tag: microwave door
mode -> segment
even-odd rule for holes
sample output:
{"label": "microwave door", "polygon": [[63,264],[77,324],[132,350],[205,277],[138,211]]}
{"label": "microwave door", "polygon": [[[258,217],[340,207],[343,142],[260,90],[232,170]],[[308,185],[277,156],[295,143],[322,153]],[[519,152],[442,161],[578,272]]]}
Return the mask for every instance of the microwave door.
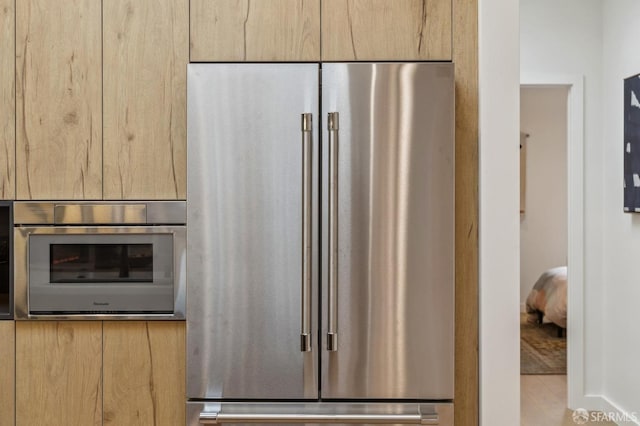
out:
{"label": "microwave door", "polygon": [[323,259],[323,310],[322,397],[334,399],[382,399],[393,398],[427,400],[453,398],[454,228],[454,147],[453,64],[342,64],[323,64],[322,79],[323,119]]}
{"label": "microwave door", "polygon": [[89,313],[172,314],[175,308],[174,279],[177,272],[174,266],[174,235],[183,231],[180,227],[162,228],[103,228],[44,227],[20,229],[28,233],[28,313],[35,315],[53,315]]}
{"label": "microwave door", "polygon": [[[317,281],[303,281],[305,266],[317,262],[314,256],[304,256],[302,231],[317,221],[316,208],[304,209],[303,202],[317,199],[317,170],[306,168],[304,144],[314,152],[306,152],[317,160],[317,144],[309,144],[318,123],[302,124],[302,114],[311,114],[311,120],[318,120],[318,64],[190,64],[188,68],[188,247],[189,295],[187,305],[188,333],[187,397],[195,399],[300,399],[317,397],[317,355],[316,308]],[[305,176],[312,181],[310,199],[304,197]]]}

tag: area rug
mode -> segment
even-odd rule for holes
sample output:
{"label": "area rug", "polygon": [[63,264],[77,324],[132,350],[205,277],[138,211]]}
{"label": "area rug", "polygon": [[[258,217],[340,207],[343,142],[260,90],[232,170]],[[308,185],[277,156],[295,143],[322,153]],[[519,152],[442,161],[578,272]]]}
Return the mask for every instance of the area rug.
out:
{"label": "area rug", "polygon": [[524,313],[521,317],[520,329],[521,333],[521,374],[566,374],[566,337],[557,337],[557,327],[551,323],[546,323],[541,325],[527,321],[527,317]]}

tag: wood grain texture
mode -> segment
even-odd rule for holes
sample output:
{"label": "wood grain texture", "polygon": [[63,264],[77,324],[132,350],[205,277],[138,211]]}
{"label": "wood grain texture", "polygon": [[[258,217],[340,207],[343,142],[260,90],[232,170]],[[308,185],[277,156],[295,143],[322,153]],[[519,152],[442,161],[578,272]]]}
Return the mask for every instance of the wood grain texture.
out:
{"label": "wood grain texture", "polygon": [[0,321],[0,416],[0,426],[14,426],[15,414],[14,408],[15,386],[15,325],[14,321]]}
{"label": "wood grain texture", "polygon": [[320,61],[320,0],[191,0],[191,32],[190,36],[191,60],[196,62],[211,61]]}
{"label": "wood grain texture", "polygon": [[0,0],[0,121],[0,199],[15,199],[15,75],[13,71],[15,67],[15,0]]}
{"label": "wood grain texture", "polygon": [[101,56],[101,2],[97,0],[71,0],[65,1],[35,0],[16,0],[16,106],[17,116],[16,169],[17,199],[99,199],[102,195],[102,149],[101,136],[102,126],[101,91],[102,79]]}
{"label": "wood grain texture", "polygon": [[322,0],[322,61],[409,60],[451,60],[452,19],[451,12],[451,0]]}
{"label": "wood grain texture", "polygon": [[104,174],[104,199],[186,199],[186,66],[188,62],[189,32],[188,0],[104,0],[103,14],[104,82]]}
{"label": "wood grain texture", "polygon": [[479,316],[478,285],[479,281],[478,202],[478,141],[479,137],[478,96],[478,5],[477,0],[453,0],[453,58],[456,69],[455,98],[456,106],[456,139],[455,210],[456,236],[455,341],[455,426],[477,426],[479,422],[479,367],[478,348]]}
{"label": "wood grain texture", "polygon": [[186,399],[185,376],[185,323],[176,321],[134,322],[104,322],[104,425],[129,425],[177,426],[185,424],[185,403]]}
{"label": "wood grain texture", "polygon": [[69,321],[65,322],[43,321],[17,321],[16,326],[16,426],[32,426],[36,425],[59,426],[78,425],[76,426],[102,425],[102,382],[101,378],[102,356],[102,323],[98,321]]}

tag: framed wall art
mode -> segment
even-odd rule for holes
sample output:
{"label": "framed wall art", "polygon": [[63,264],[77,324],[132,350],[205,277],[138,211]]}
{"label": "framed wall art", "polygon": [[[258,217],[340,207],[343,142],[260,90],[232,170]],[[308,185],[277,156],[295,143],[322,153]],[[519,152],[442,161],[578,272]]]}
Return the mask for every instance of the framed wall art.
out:
{"label": "framed wall art", "polygon": [[640,74],[624,79],[624,167],[623,176],[624,180],[623,184],[624,188],[624,212],[640,212]]}

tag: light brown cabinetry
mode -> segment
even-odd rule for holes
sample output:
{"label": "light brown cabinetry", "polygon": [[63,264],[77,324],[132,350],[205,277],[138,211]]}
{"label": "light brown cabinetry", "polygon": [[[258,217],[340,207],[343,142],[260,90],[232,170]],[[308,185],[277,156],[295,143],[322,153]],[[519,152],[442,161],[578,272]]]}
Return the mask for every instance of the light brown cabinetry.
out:
{"label": "light brown cabinetry", "polygon": [[104,98],[104,199],[186,199],[186,68],[189,52],[189,0],[107,0],[103,2]]}
{"label": "light brown cabinetry", "polygon": [[[186,199],[186,67],[189,51],[189,0],[16,0],[16,106],[17,115],[16,174],[17,199]],[[5,128],[0,128],[3,138],[1,148],[5,143]]]}
{"label": "light brown cabinetry", "polygon": [[221,61],[364,61],[387,60],[452,60],[452,0],[191,0],[190,60],[194,62]]}
{"label": "light brown cabinetry", "polygon": [[15,193],[15,78],[14,68],[15,64],[15,17],[14,0],[0,0],[0,153],[0,199],[14,199]]}
{"label": "light brown cabinetry", "polygon": [[15,413],[14,409],[15,383],[15,323],[12,321],[0,321],[0,416],[0,426],[14,426]]}
{"label": "light brown cabinetry", "polygon": [[101,355],[102,347],[101,337],[102,323],[98,321],[82,322],[17,321],[16,326],[16,426],[46,425],[50,426],[85,425],[93,425],[98,426],[102,424],[102,359]]}
{"label": "light brown cabinetry", "polygon": [[52,1],[48,0],[16,0],[16,110],[17,114],[16,167],[17,199],[99,199],[102,195],[102,156],[101,41],[101,2],[97,0]]}
{"label": "light brown cabinetry", "polygon": [[184,424],[186,395],[185,386],[185,344],[184,323],[178,322],[105,322],[103,331],[104,383],[104,425],[128,425],[147,424],[173,426]]}
{"label": "light brown cabinetry", "polygon": [[185,422],[185,322],[107,321],[18,321],[16,327],[16,426],[51,425],[130,425],[179,426]]}
{"label": "light brown cabinetry", "polygon": [[[184,115],[184,100],[173,96],[179,84],[181,66],[184,70],[190,42],[178,42],[188,33],[187,0],[135,0],[0,0],[0,70],[15,69],[16,73],[0,71],[0,198],[111,198],[143,196],[147,198],[184,197],[185,169],[181,170],[175,153],[185,149],[186,137],[173,129],[184,125],[171,110]],[[190,0],[191,61],[454,60],[456,71],[456,425],[478,424],[478,225],[478,163],[477,0],[264,0]],[[156,145],[151,127],[168,129],[167,119],[176,121]],[[63,346],[73,344],[62,339],[53,354],[35,354],[41,358],[54,357]],[[141,59],[154,51],[164,59],[147,63]],[[18,346],[28,353],[34,350],[18,338]],[[157,105],[138,99],[150,93]],[[128,125],[132,118],[129,112],[145,124]],[[102,122],[102,101],[105,105],[105,126]],[[102,148],[110,160],[103,165]],[[176,179],[166,177],[169,166]],[[320,28],[320,6],[322,2],[322,32]],[[166,77],[177,71],[176,81]],[[133,168],[146,168],[140,176]],[[161,177],[148,182],[156,171]],[[101,192],[103,175],[108,181]],[[172,160],[154,158],[175,155]],[[106,144],[100,138],[104,129]],[[30,380],[37,378],[24,371]]]}
{"label": "light brown cabinetry", "polygon": [[479,425],[479,346],[478,323],[479,314],[478,271],[479,246],[478,221],[479,202],[478,185],[478,142],[479,138],[478,83],[478,0],[454,0],[453,38],[454,52],[456,96],[455,159],[455,221],[456,225],[455,256],[456,261],[455,272],[456,279],[455,292],[455,416],[454,425]]}
{"label": "light brown cabinetry", "polygon": [[424,60],[451,60],[452,19],[451,14],[452,7],[451,0],[322,0],[322,61],[329,61]]}
{"label": "light brown cabinetry", "polygon": [[222,61],[236,62],[243,61],[320,61],[320,0],[191,0],[191,24],[190,39],[191,49],[190,60],[195,62]]}

